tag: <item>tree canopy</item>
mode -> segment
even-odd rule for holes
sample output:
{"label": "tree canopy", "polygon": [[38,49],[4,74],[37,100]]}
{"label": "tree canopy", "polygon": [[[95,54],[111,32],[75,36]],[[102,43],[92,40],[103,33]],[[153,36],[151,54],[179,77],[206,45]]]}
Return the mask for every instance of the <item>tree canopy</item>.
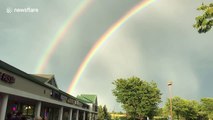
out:
{"label": "tree canopy", "polygon": [[203,14],[199,16],[198,16],[195,18],[196,22],[193,26],[194,28],[198,29],[198,32],[201,33],[205,33],[207,32],[212,28],[213,24],[213,3],[208,4],[210,5],[205,5],[203,4],[199,7],[196,9],[203,12]]}
{"label": "tree canopy", "polygon": [[203,111],[207,113],[209,118],[212,119],[213,119],[213,98],[202,98],[201,101],[201,106]]}
{"label": "tree canopy", "polygon": [[111,117],[107,109],[106,105],[103,106],[103,108],[100,104],[98,107],[98,120],[111,120]]}
{"label": "tree canopy", "polygon": [[[202,98],[200,102],[193,100],[189,100],[178,97],[173,97],[172,100],[172,105],[173,113],[174,117],[178,119],[195,120],[201,119],[204,120],[212,119],[213,111],[213,99],[211,98]],[[165,109],[166,108],[168,112],[170,108],[169,98],[165,105]]]}
{"label": "tree canopy", "polygon": [[122,108],[126,111],[126,113],[134,119],[137,117],[137,118],[142,119],[145,117],[147,117],[151,118],[156,114],[158,109],[158,105],[161,101],[161,94],[159,89],[158,88],[156,83],[152,81],[153,82],[148,82],[137,77],[129,77],[131,78],[123,79],[124,78],[118,79],[112,83],[115,85],[115,89],[113,89],[113,93],[116,98],[117,102],[121,103],[122,104]]}

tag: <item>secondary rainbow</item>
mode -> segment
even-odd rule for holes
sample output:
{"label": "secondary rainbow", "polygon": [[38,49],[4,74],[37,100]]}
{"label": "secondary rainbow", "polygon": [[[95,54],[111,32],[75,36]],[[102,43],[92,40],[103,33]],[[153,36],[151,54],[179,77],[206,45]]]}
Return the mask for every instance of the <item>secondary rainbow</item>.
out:
{"label": "secondary rainbow", "polygon": [[57,48],[57,47],[63,39],[63,38],[68,30],[73,24],[76,20],[86,9],[92,2],[92,0],[85,0],[80,3],[80,4],[68,18],[65,22],[60,28],[57,32],[53,39],[45,51],[43,55],[38,63],[37,67],[35,71],[35,73],[43,73],[44,70],[48,63],[48,62]]}
{"label": "secondary rainbow", "polygon": [[82,63],[78,69],[77,72],[74,77],[69,87],[67,92],[71,94],[75,88],[77,84],[77,83],[81,76],[83,72],[92,58],[95,54],[96,52],[110,36],[124,24],[129,18],[137,13],[144,8],[156,0],[145,0],[141,2],[135,6],[130,10],[122,17],[109,28],[97,41],[90,50],[84,59]]}

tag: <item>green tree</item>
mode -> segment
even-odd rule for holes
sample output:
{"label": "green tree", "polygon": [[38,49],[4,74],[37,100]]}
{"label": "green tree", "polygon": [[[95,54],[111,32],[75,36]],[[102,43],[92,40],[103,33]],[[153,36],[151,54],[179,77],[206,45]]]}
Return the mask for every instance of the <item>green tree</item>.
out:
{"label": "green tree", "polygon": [[104,105],[103,110],[104,116],[104,120],[111,120],[111,116],[108,111],[106,105]]}
{"label": "green tree", "polygon": [[198,16],[195,18],[196,22],[193,26],[194,28],[198,29],[198,32],[201,33],[205,33],[209,31],[213,25],[213,3],[208,4],[210,5],[206,5],[202,4],[199,8],[198,6],[197,10],[205,12],[201,15],[199,16]]}
{"label": "green tree", "polygon": [[[176,96],[173,98],[172,99],[172,109],[176,116],[178,120],[180,119],[180,115],[183,113],[185,101],[181,98]],[[166,103],[166,107],[169,112],[170,109],[170,103],[169,98]]]}
{"label": "green tree", "polygon": [[121,103],[123,108],[126,112],[129,115],[135,120],[136,117],[140,118],[138,119],[142,119],[145,117],[153,118],[153,116],[157,113],[158,107],[158,105],[161,101],[161,95],[160,91],[157,87],[157,84],[153,82],[147,82],[136,77],[130,77],[132,78],[124,79],[118,79],[111,84],[115,85],[115,89],[112,90],[114,96],[116,96],[116,98],[117,102]]}
{"label": "green tree", "polygon": [[[207,117],[206,112],[204,112],[201,108],[201,104],[198,102],[194,100],[187,100],[179,97],[175,97],[172,99],[172,103],[173,115],[175,117],[179,120],[179,119],[183,118],[187,120],[194,120],[199,119],[206,120]],[[165,105],[167,110],[168,112],[170,108],[169,99],[168,99]]]}
{"label": "green tree", "polygon": [[104,119],[104,115],[103,108],[100,104],[98,107],[98,120],[103,120]]}
{"label": "green tree", "polygon": [[199,103],[197,101],[191,100],[184,100],[185,104],[184,102],[183,111],[182,113],[181,113],[183,117],[187,120],[196,120],[197,118],[198,113],[198,109]]}
{"label": "green tree", "polygon": [[111,120],[111,116],[108,111],[106,105],[103,106],[103,108],[100,104],[98,107],[98,120]]}
{"label": "green tree", "polygon": [[163,108],[159,108],[157,111],[157,115],[155,115],[155,120],[161,120],[166,119],[167,120],[168,114],[167,108],[166,110],[164,106]]}
{"label": "green tree", "polygon": [[157,113],[158,117],[159,116],[163,115],[163,108],[158,108]]}
{"label": "green tree", "polygon": [[213,98],[202,98],[201,101],[201,107],[202,111],[207,113],[208,114],[208,118],[211,119],[213,119]]}

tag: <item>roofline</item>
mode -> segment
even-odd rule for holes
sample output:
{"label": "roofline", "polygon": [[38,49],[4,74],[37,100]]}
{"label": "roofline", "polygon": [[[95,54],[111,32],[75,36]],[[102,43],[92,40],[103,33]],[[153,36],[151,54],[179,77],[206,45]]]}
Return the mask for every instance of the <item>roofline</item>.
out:
{"label": "roofline", "polygon": [[[92,103],[94,102],[89,99],[83,96],[79,96],[79,97],[77,96],[76,98],[81,101],[87,103]],[[80,97],[82,97],[85,99],[86,99],[86,100],[81,99]],[[87,99],[88,101],[86,101]]]}
{"label": "roofline", "polygon": [[89,104],[93,102],[90,102],[83,100],[79,98],[76,99],[86,104]]}
{"label": "roofline", "polygon": [[[89,100],[87,101],[84,100],[81,101],[85,101],[87,103],[90,103],[95,104],[97,101],[97,95],[91,94],[80,94],[79,97],[82,97],[87,100]],[[95,97],[95,101],[91,100],[85,96],[94,96]],[[78,96],[77,97],[79,100]],[[89,102],[88,101],[91,101]]]}
{"label": "roofline", "polygon": [[[8,64],[9,63],[6,63],[1,60],[0,61],[0,68],[4,70],[8,71],[12,73],[20,76],[35,83],[48,88],[52,90],[55,90],[60,93],[64,95],[66,95],[66,97],[69,97],[74,99],[77,100],[83,104],[89,105],[87,103],[80,100],[78,98],[71,95],[57,88],[51,86],[42,82],[37,79],[32,75],[25,72],[13,66]],[[54,75],[53,78],[55,78]]]}
{"label": "roofline", "polygon": [[1,59],[0,61],[0,68],[2,68],[10,72],[20,76],[26,79],[38,84],[48,88],[51,89],[57,90],[59,92],[68,96],[76,99],[75,97],[59,89],[57,89],[42,82],[41,82],[31,75],[21,70],[14,67],[15,66],[9,65],[10,64],[3,62]]}
{"label": "roofline", "polygon": [[0,67],[1,67],[6,70],[20,76],[29,80],[33,82],[41,85],[45,87],[52,88],[48,86],[39,81],[35,78],[29,74],[21,70],[16,68],[13,66],[6,63],[1,60],[0,61]]}

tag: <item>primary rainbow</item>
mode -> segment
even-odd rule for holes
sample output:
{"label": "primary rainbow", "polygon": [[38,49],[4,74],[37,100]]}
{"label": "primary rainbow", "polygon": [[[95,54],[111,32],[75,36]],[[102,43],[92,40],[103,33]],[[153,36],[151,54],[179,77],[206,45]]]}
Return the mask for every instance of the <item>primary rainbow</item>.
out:
{"label": "primary rainbow", "polygon": [[136,14],[138,12],[143,8],[144,8],[156,0],[144,0],[135,6],[130,10],[122,17],[109,28],[97,41],[90,50],[84,59],[73,79],[69,87],[67,92],[71,94],[75,88],[78,81],[83,72],[87,66],[89,62],[92,58],[96,52],[105,41],[117,30],[132,16]]}
{"label": "primary rainbow", "polygon": [[49,45],[45,51],[45,52],[38,63],[37,67],[35,71],[35,73],[42,73],[47,65],[48,63],[48,62],[55,51],[57,47],[63,39],[63,38],[68,30],[73,24],[76,20],[85,10],[89,5],[90,4],[92,0],[85,0],[80,3],[80,4],[68,18],[65,22],[60,28]]}

